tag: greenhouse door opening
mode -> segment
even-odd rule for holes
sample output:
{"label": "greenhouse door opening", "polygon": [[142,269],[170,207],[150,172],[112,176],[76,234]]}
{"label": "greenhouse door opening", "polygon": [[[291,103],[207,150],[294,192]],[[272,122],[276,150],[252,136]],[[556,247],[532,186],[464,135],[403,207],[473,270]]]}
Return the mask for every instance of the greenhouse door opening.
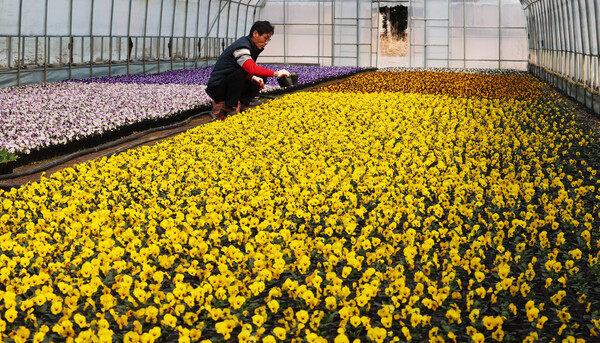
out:
{"label": "greenhouse door opening", "polygon": [[397,5],[395,6],[383,6],[379,7],[380,20],[379,31],[380,35],[379,39],[380,43],[379,52],[381,57],[406,57],[408,53],[408,40],[407,33],[408,11],[408,7],[401,5]]}

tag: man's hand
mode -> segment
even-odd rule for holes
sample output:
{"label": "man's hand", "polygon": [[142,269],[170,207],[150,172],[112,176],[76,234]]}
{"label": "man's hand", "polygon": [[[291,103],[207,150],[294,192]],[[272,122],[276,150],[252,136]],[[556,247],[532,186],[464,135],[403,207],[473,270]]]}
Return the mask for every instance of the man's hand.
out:
{"label": "man's hand", "polygon": [[275,76],[279,78],[287,76],[290,76],[290,72],[284,69],[280,70],[275,73]]}
{"label": "man's hand", "polygon": [[264,88],[265,84],[264,85],[264,80],[260,77],[256,76],[252,76],[251,79],[251,80],[255,85],[259,86],[261,90]]}

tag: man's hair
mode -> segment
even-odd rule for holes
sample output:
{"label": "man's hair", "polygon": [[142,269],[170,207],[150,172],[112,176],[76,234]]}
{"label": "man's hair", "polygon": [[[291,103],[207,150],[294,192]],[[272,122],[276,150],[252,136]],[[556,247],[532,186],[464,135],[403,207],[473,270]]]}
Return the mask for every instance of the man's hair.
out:
{"label": "man's hair", "polygon": [[274,26],[268,21],[257,21],[251,27],[249,35],[252,36],[254,31],[256,30],[260,36],[266,33],[269,34],[273,34],[274,32]]}

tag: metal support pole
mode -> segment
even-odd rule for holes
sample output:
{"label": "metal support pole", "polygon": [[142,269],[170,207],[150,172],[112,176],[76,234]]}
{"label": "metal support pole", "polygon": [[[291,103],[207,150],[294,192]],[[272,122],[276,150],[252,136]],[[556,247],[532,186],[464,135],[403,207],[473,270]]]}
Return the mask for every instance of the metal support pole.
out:
{"label": "metal support pole", "polygon": [[130,73],[130,58],[131,60],[129,41],[130,43],[131,35],[131,20],[132,4],[132,0],[129,0],[128,22],[127,27],[127,75],[131,74]]}
{"label": "metal support pole", "polygon": [[173,67],[173,63],[175,52],[174,32],[175,28],[175,23],[176,5],[177,1],[173,1],[173,7],[172,24],[170,42],[170,62],[171,72],[174,68]]}
{"label": "metal support pole", "polygon": [[332,12],[331,16],[332,24],[332,31],[331,29],[332,34],[331,45],[331,60],[332,66],[335,66],[335,12],[336,8],[335,3],[336,5],[335,0],[331,0],[332,6]]}
{"label": "metal support pole", "polygon": [[[7,43],[9,48],[8,49],[7,55],[8,59],[7,63],[9,68],[14,67],[15,67],[12,63],[12,36],[8,36],[10,37],[7,37],[8,41],[8,43]],[[18,69],[17,72],[18,74]]]}
{"label": "metal support pole", "polygon": [[[220,0],[219,3],[219,10],[216,23],[217,23],[216,38],[217,44],[219,44],[220,23],[222,9],[225,7],[221,8],[221,4],[222,0]],[[219,52],[222,50],[218,49]]]}
{"label": "metal support pole", "polygon": [[[577,82],[585,82],[585,56],[584,37],[585,33],[584,32],[582,15],[581,14],[581,0],[575,0],[572,5],[577,7],[576,11],[578,12],[579,20],[579,28],[578,28],[580,32],[579,37],[579,42],[580,48],[578,52],[579,57],[578,60],[579,77]],[[584,101],[585,103],[585,98]]]}
{"label": "metal support pole", "polygon": [[[585,85],[587,85],[587,57],[589,54],[589,42],[586,42],[585,35],[589,40],[589,32],[585,31],[585,28],[583,23],[585,16],[586,18],[586,13],[583,9],[584,5],[582,5],[581,0],[577,0],[578,7],[579,11],[579,19],[580,27],[581,35],[580,33],[581,51],[581,61],[580,65],[581,71],[581,77],[580,81]],[[583,103],[585,104],[586,100],[585,98],[586,96],[584,90],[584,96]]]}
{"label": "metal support pole", "polygon": [[238,29],[239,27],[239,18],[240,8],[240,4],[238,1],[236,14],[235,29],[235,36],[236,38],[239,37]]}
{"label": "metal support pole", "polygon": [[36,66],[38,63],[38,59],[39,47],[38,49],[39,43],[39,38],[37,35],[35,38],[35,62]]}
{"label": "metal support pole", "polygon": [[73,38],[72,34],[73,20],[73,0],[70,0],[70,4],[69,23],[69,52],[68,73],[68,78],[69,80],[72,78],[72,74],[73,52]]}
{"label": "metal support pole", "polygon": [[[566,65],[566,54],[565,52],[567,48],[566,30],[564,29],[559,31],[561,39],[560,60],[560,66],[558,67],[560,75],[565,75]],[[564,27],[565,19],[563,10],[559,3],[555,2],[555,7],[557,12],[558,18],[558,22],[560,27]],[[555,1],[560,1],[556,0]]]}
{"label": "metal support pole", "polygon": [[284,47],[284,54],[283,52],[284,58],[284,64],[287,64],[288,46],[288,40],[286,35],[287,19],[287,1],[283,0],[283,9],[282,7],[283,13],[283,25]]}
{"label": "metal support pole", "polygon": [[94,51],[94,41],[93,32],[94,4],[94,0],[92,0],[91,4],[90,17],[90,59],[89,63],[90,71],[90,78],[93,78],[93,71]]}
{"label": "metal support pole", "polygon": [[550,27],[548,27],[552,43],[552,49],[550,52],[550,61],[552,70],[556,70],[556,67],[558,62],[557,53],[560,49],[560,39],[556,30],[557,25],[556,24],[556,18],[555,16],[556,10],[551,2],[548,4],[549,10],[549,21]]}
{"label": "metal support pole", "polygon": [[531,25],[533,33],[533,37],[535,40],[532,45],[535,54],[534,58],[534,62],[535,64],[539,64],[539,54],[541,46],[539,34],[538,21],[540,20],[532,20],[539,17],[537,13],[538,10],[536,5],[532,5],[531,8],[531,12],[535,13],[532,17]]}
{"label": "metal support pole", "polygon": [[542,39],[543,44],[539,50],[539,55],[538,59],[541,59],[541,64],[545,67],[545,52],[548,41],[544,28],[547,26],[545,22],[547,17],[544,14],[544,8],[543,10],[544,4],[542,3],[536,3],[537,14],[536,17],[539,18],[538,23],[538,28],[537,30],[538,34]]}
{"label": "metal support pole", "polygon": [[228,8],[227,15],[226,31],[225,35],[225,39],[227,39],[230,37],[229,34],[229,29],[231,17],[231,2],[229,1],[227,1]]}
{"label": "metal support pole", "polygon": [[541,61],[542,65],[545,65],[545,50],[548,43],[548,38],[547,40],[546,31],[543,29],[547,26],[545,22],[547,17],[544,14],[544,4],[537,2],[536,5],[537,13],[536,17],[539,18],[538,23],[538,28],[537,30],[538,34],[542,39],[543,44],[540,49],[540,53]]}
{"label": "metal support pole", "polygon": [[205,64],[208,65],[208,44],[209,40],[210,24],[209,26],[210,20],[210,14],[211,4],[212,0],[209,0],[207,15],[206,20],[206,31],[204,49],[205,47]]}
{"label": "metal support pole", "polygon": [[359,30],[360,24],[360,7],[359,0],[356,0],[356,44],[356,67],[360,66],[359,65],[360,53],[360,28]]}
{"label": "metal support pole", "polygon": [[[449,67],[450,63],[450,20],[451,6],[450,1],[447,1],[447,11],[448,15],[447,15],[445,20],[446,22],[446,28],[447,32],[446,39],[446,67]],[[500,41],[500,35],[499,33],[498,37],[499,43]],[[497,0],[500,1],[502,0]]]}
{"label": "metal support pole", "polygon": [[[595,17],[596,38],[597,42],[596,43],[596,47],[597,49],[595,58],[596,62],[600,62],[600,58],[598,56],[600,53],[600,4],[597,2],[593,2],[594,6],[594,10],[590,12],[595,14],[594,19]],[[595,63],[595,70],[596,74],[594,78],[595,82],[595,90],[600,92],[600,63]]]}
{"label": "metal support pole", "polygon": [[85,51],[84,46],[84,38],[83,36],[79,36],[81,37],[77,37],[81,40],[81,52],[80,57],[81,55],[81,61],[79,62],[83,63],[85,59],[84,58]]}
{"label": "metal support pole", "polygon": [[109,25],[110,25],[109,30],[109,56],[108,60],[109,76],[113,75],[112,74],[112,59],[113,49],[112,51],[113,43],[113,34],[112,36],[113,30],[114,9],[114,0],[111,0],[111,11]]}
{"label": "metal support pole", "polygon": [[[568,62],[567,75],[573,75],[572,60],[573,43],[575,42],[573,28],[572,30],[573,23],[571,22],[567,22],[568,23],[564,23],[568,29],[569,35],[569,47],[567,51],[568,53]],[[569,8],[569,2],[567,2],[565,7],[567,14],[566,19],[569,21],[569,18],[573,18],[571,12]]]}
{"label": "metal support pole", "polygon": [[465,0],[463,0],[462,6],[463,8],[463,21],[462,25],[463,33],[462,31],[463,39],[463,68],[466,68],[466,62],[467,58],[466,53],[466,46],[467,42],[466,33],[466,5]]}
{"label": "metal support pole", "polygon": [[321,13],[322,1],[318,0],[318,22],[317,20],[318,25],[317,30],[318,28],[318,34],[317,38],[318,44],[317,50],[318,48],[317,54],[318,56],[317,63],[320,67],[321,65],[321,45],[322,41],[321,36]]}
{"label": "metal support pole", "polygon": [[197,5],[196,26],[194,41],[194,42],[198,41],[194,45],[194,68],[197,68],[197,63],[200,51],[200,46],[199,23],[200,8],[200,4],[198,1]]}
{"label": "metal support pole", "polygon": [[428,67],[427,59],[428,45],[427,32],[428,34],[427,18],[428,20],[427,11],[427,1],[425,0],[423,2],[424,23],[423,28],[424,26],[424,32],[423,36],[424,42],[423,41],[424,45],[423,54],[424,52],[423,61],[424,67]]}
{"label": "metal support pole", "polygon": [[560,51],[562,48],[563,44],[562,37],[559,32],[563,31],[558,29],[559,28],[559,24],[557,23],[560,23],[558,16],[558,10],[556,4],[556,0],[550,0],[552,1],[550,5],[552,9],[552,13],[553,35],[555,41],[555,45],[556,51]]}
{"label": "metal support pole", "polygon": [[[206,36],[209,36],[210,32],[212,32],[214,26],[217,24],[217,33],[216,38],[218,39],[219,38],[220,26],[220,22],[222,11],[224,10],[225,6],[221,7],[221,1],[223,1],[224,0],[219,0],[219,4],[218,6],[219,8],[218,13],[210,26],[209,23],[210,16],[211,15],[207,16],[207,31]],[[209,0],[209,15],[210,13],[210,1],[212,0]]]}
{"label": "metal support pole", "polygon": [[380,28],[379,26],[380,24],[380,1],[378,0],[377,3],[375,13],[376,13],[375,20],[376,22],[374,26],[375,27],[375,31],[374,36],[376,40],[375,41],[375,64],[374,64],[376,68],[380,65],[378,64],[379,58],[380,36],[379,32]]}
{"label": "metal support pole", "polygon": [[143,72],[145,75],[146,71],[146,49],[147,31],[148,11],[148,5],[149,1],[145,1],[145,11],[144,24],[143,31],[142,54]]}
{"label": "metal support pole", "polygon": [[591,22],[591,17],[590,13],[594,13],[594,9],[589,7],[589,2],[585,2],[585,7],[584,14],[586,14],[588,33],[588,49],[589,59],[588,59],[590,67],[588,72],[589,78],[589,84],[586,85],[592,89],[593,83],[593,65],[592,58],[593,60],[592,41],[592,31],[588,31],[593,29],[593,25]]}
{"label": "metal support pole", "polygon": [[48,38],[47,31],[48,23],[47,25],[48,19],[48,0],[45,0],[44,19],[44,74],[44,84],[48,83],[47,82],[47,75],[48,55]]}
{"label": "metal support pole", "polygon": [[184,32],[183,43],[182,47],[183,53],[183,68],[186,69],[186,60],[187,54],[186,47],[187,31],[188,11],[189,0],[186,0],[185,7],[185,13]]}
{"label": "metal support pole", "polygon": [[257,8],[255,7],[253,11],[253,22],[255,22],[257,17]]}
{"label": "metal support pole", "polygon": [[[593,2],[594,6],[594,11],[591,13],[595,13],[594,19],[595,18],[596,37],[597,43],[596,41],[597,52],[596,57],[597,61],[599,59],[598,55],[600,55],[600,3],[596,2]],[[596,70],[597,74],[595,79],[597,83],[596,85],[597,89],[596,90],[600,91],[600,67],[598,62],[596,65]]]}
{"label": "metal support pole", "polygon": [[556,70],[558,63],[558,52],[561,48],[560,46],[561,42],[558,34],[556,16],[556,7],[552,3],[548,3],[548,21],[549,25],[548,29],[551,43],[550,58],[549,62],[552,70]]}
{"label": "metal support pole", "polygon": [[559,67],[561,56],[560,52],[563,48],[563,42],[561,32],[563,30],[558,30],[559,25],[556,23],[560,23],[560,20],[558,16],[559,13],[556,4],[556,0],[552,0],[551,6],[552,10],[552,18],[551,22],[553,23],[553,38],[555,49],[552,53],[553,55],[553,60],[552,67],[555,72],[560,70],[560,65]]}
{"label": "metal support pole", "polygon": [[159,23],[159,32],[157,42],[157,63],[158,73],[160,73],[161,56],[160,51],[160,41],[162,37],[162,24],[163,10],[164,0],[161,0],[160,14]]}
{"label": "metal support pole", "polygon": [[[369,67],[373,67],[373,30],[374,26],[373,19],[373,3],[371,3],[370,14],[371,18],[370,19],[371,21],[370,26],[371,28],[369,34],[370,32],[370,42],[369,63]],[[379,26],[375,27],[376,32],[378,32],[378,27]],[[377,25],[378,25],[379,21],[376,21]],[[378,46],[378,42],[376,42],[376,46]],[[375,58],[377,59],[377,54]],[[378,14],[378,9],[377,12]]]}
{"label": "metal support pole", "polygon": [[[501,46],[502,38],[502,29],[501,31],[502,23],[502,0],[497,0],[499,1],[498,6],[498,17],[499,21],[498,28],[498,69],[501,69],[501,58],[502,44]],[[449,13],[451,13],[449,8]]]}
{"label": "metal support pole", "polygon": [[[414,35],[412,31],[409,31],[408,43],[409,47],[408,56],[408,66],[412,68],[413,43],[412,45],[412,43],[414,39]],[[407,28],[411,28],[413,27],[412,20],[413,5],[412,1],[414,0],[409,0],[409,5],[407,13],[408,18],[407,19]],[[463,22],[464,24],[464,19]],[[464,37],[464,32],[463,35]]]}
{"label": "metal support pole", "polygon": [[19,3],[18,27],[18,38],[17,63],[17,86],[20,86],[21,82],[21,62],[19,62],[19,61],[21,54],[21,46],[22,24],[22,14],[23,0],[20,0]]}
{"label": "metal support pole", "polygon": [[246,6],[246,10],[245,13],[246,13],[244,21],[244,32],[241,34],[243,35],[247,34],[248,28],[247,22],[248,20],[248,14],[249,6]]}

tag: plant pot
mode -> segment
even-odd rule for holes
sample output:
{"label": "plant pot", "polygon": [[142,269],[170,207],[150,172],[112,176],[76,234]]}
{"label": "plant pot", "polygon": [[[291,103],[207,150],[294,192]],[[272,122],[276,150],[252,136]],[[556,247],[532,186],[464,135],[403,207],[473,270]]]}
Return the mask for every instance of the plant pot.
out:
{"label": "plant pot", "polygon": [[0,165],[0,175],[9,174],[10,174],[13,172],[15,165],[15,161],[9,161],[7,162],[1,162]]}
{"label": "plant pot", "polygon": [[298,75],[296,74],[291,74],[293,75],[282,77],[277,79],[280,86],[280,87],[285,88],[293,86],[296,86],[298,83]]}

